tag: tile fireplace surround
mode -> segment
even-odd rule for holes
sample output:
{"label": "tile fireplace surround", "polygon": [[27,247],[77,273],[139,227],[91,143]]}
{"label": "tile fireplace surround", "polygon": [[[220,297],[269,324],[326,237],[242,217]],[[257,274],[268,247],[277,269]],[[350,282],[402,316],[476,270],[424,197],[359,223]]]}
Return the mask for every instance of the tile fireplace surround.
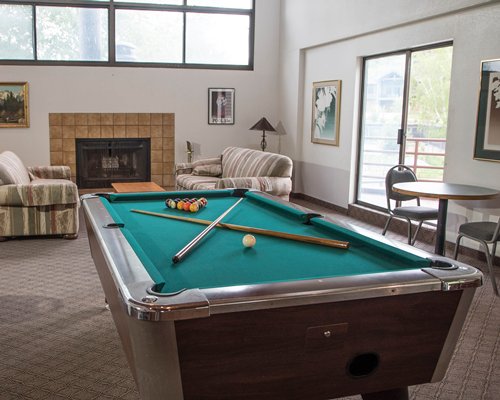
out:
{"label": "tile fireplace surround", "polygon": [[50,148],[50,165],[68,165],[71,170],[72,180],[76,182],[76,151],[75,138],[151,138],[151,181],[161,186],[169,188],[175,186],[174,167],[175,114],[171,113],[49,113]]}

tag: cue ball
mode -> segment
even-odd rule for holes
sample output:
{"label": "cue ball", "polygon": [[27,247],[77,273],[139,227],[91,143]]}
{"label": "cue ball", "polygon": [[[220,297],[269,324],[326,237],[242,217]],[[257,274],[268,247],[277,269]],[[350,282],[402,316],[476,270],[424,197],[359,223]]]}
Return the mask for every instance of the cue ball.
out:
{"label": "cue ball", "polygon": [[242,242],[245,247],[252,247],[254,246],[256,242],[256,238],[252,235],[248,234],[243,237]]}

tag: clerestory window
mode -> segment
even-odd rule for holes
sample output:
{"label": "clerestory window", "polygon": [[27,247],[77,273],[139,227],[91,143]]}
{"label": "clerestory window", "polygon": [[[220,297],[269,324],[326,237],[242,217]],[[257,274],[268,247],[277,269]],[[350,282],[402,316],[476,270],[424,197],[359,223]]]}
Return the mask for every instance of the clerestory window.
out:
{"label": "clerestory window", "polygon": [[25,0],[0,0],[0,64],[58,64],[128,66],[152,66],[196,68],[253,69],[254,17],[254,0]]}

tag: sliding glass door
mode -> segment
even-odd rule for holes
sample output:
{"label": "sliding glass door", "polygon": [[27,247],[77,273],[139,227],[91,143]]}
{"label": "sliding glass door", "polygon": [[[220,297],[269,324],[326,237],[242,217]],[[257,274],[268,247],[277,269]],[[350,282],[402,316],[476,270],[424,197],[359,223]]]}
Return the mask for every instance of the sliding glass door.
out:
{"label": "sliding glass door", "polygon": [[363,204],[380,208],[386,208],[385,185],[385,176],[389,168],[397,164],[406,164],[414,170],[419,180],[442,181],[444,166],[452,51],[452,45],[448,43],[437,47],[409,50],[387,55],[369,57],[364,60],[363,79],[363,92],[358,172],[357,202]]}

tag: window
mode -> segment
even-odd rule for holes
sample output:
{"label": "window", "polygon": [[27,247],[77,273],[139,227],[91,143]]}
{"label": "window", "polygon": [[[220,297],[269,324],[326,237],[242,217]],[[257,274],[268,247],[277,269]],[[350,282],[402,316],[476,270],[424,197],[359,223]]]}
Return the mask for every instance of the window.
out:
{"label": "window", "polygon": [[405,164],[414,170],[419,180],[426,181],[442,181],[444,168],[449,94],[451,74],[452,46],[450,43],[364,58],[363,75],[363,99],[362,103],[357,195],[357,202],[369,206],[382,209],[386,207],[385,176],[388,170],[396,164]]}
{"label": "window", "polygon": [[[183,59],[182,36],[183,38],[183,14],[179,12],[172,12],[168,11],[162,12],[143,10],[126,10],[118,9],[116,13],[116,58],[117,62],[126,61],[137,62],[182,63]],[[141,30],[136,28],[141,26]]]}
{"label": "window", "polygon": [[0,59],[9,59],[16,60],[29,59],[33,57],[33,38],[32,29],[33,23],[32,6],[18,5],[16,6],[4,4],[0,4]]}
{"label": "window", "polygon": [[227,64],[236,65],[245,63],[249,56],[248,47],[237,45],[244,42],[249,30],[249,18],[246,16],[239,16],[219,14],[188,13],[187,18],[186,51],[186,58],[188,63],[213,64]]}
{"label": "window", "polygon": [[42,6],[36,8],[37,12],[36,17],[37,59],[42,60],[51,60],[58,61],[63,60],[86,61],[106,61],[108,57],[108,51],[107,14],[105,9],[101,9],[70,7],[46,7]]}
{"label": "window", "polygon": [[249,9],[253,8],[252,0],[188,0],[186,4],[190,5],[202,6],[219,7],[234,8]]}
{"label": "window", "polygon": [[243,69],[253,69],[254,0],[27,0],[22,3],[12,0],[0,1],[0,64],[49,64],[106,65],[115,66],[124,65]]}

